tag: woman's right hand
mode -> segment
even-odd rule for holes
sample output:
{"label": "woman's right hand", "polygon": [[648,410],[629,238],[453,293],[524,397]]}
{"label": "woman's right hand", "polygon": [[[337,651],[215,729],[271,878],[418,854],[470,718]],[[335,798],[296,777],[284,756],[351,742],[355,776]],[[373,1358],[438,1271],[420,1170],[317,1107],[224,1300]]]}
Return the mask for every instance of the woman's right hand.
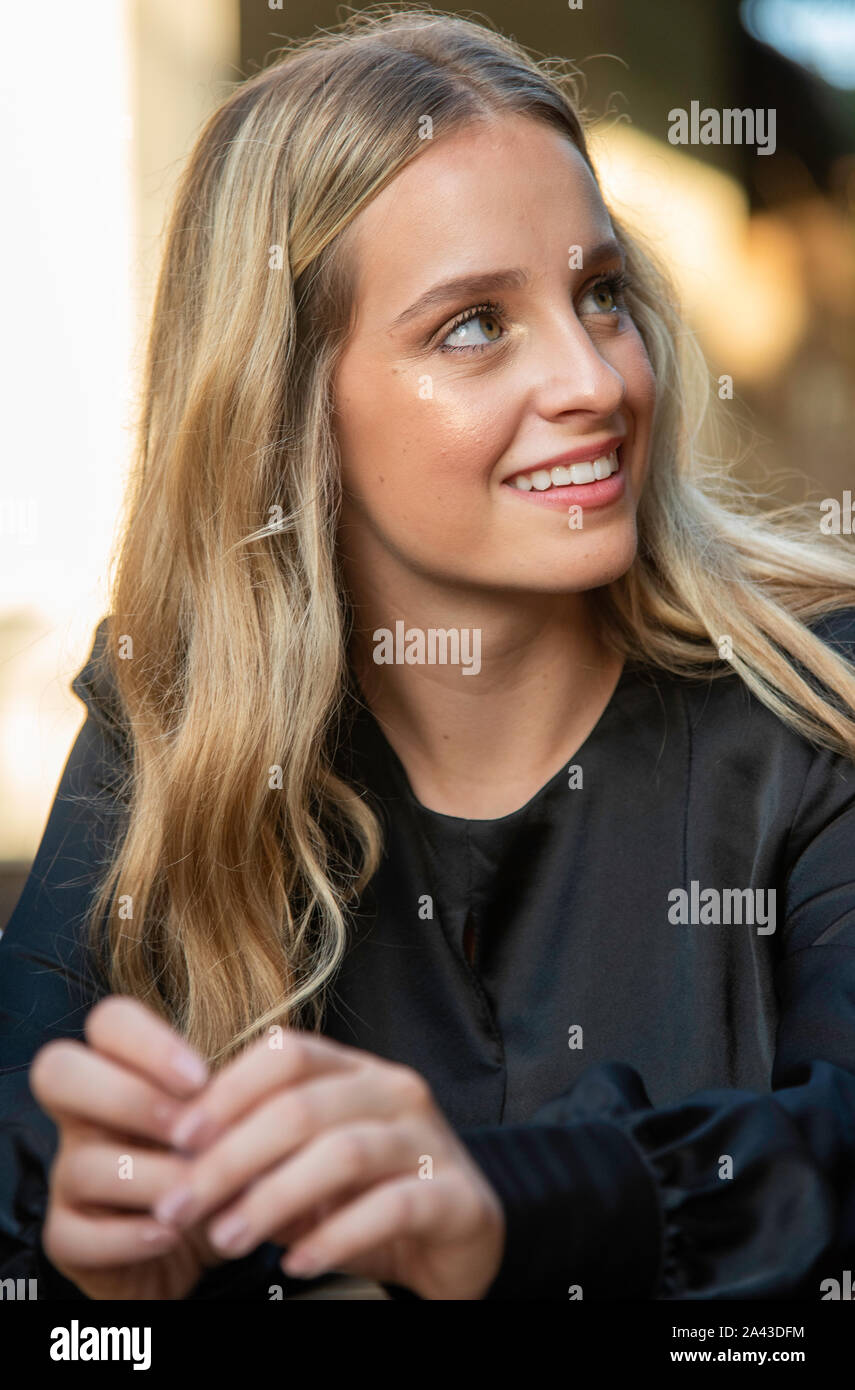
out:
{"label": "woman's right hand", "polygon": [[[86,1042],[55,1040],[42,1047],[32,1061],[29,1076],[32,1093],[59,1128],[59,1145],[50,1173],[48,1203],[41,1244],[54,1267],[91,1299],[182,1299],[192,1290],[206,1269],[223,1262],[204,1237],[202,1223],[183,1231],[159,1224],[149,1212],[158,1197],[181,1182],[190,1159],[175,1148],[173,1134],[187,1104],[207,1083],[207,1069],[171,1027],[136,999],[112,995],[98,1002],[83,1024]],[[181,1069],[181,1057],[200,1068],[197,1075]],[[205,1141],[204,1132],[192,1139],[193,1150]]]}

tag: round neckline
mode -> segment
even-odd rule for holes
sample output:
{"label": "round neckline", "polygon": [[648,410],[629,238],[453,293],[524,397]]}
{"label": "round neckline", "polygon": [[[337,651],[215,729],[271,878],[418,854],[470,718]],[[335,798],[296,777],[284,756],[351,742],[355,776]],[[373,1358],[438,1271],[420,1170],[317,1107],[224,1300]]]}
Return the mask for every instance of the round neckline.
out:
{"label": "round neckline", "polygon": [[412,808],[425,819],[431,819],[438,825],[484,828],[504,826],[522,818],[533,809],[540,800],[545,798],[567,771],[567,767],[582,755],[590,743],[596,738],[614,707],[618,697],[629,682],[634,666],[630,659],[626,657],[619,677],[605,706],[596,722],[583,741],[569,758],[565,758],[554,774],[520,807],[499,817],[487,818],[458,817],[425,806],[414,793],[408,774],[399,756],[387,738],[378,720],[365,702],[362,707],[381,742],[402,786],[405,798]]}

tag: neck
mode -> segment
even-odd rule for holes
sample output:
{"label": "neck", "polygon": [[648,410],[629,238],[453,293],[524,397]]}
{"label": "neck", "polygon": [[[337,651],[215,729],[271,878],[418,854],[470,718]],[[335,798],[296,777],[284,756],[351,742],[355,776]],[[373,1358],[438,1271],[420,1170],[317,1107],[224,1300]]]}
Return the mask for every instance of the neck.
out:
{"label": "neck", "polygon": [[[458,593],[421,584],[390,603],[364,592],[355,608],[351,661],[365,700],[403,764],[416,797],[427,807],[451,815],[480,819],[503,816],[525,804],[577,750],[598,721],[618,681],[623,660],[603,644],[598,635],[589,598],[584,594],[557,595]],[[443,649],[453,660],[457,648],[462,664],[440,664]],[[389,632],[388,640],[374,639],[380,628]]]}

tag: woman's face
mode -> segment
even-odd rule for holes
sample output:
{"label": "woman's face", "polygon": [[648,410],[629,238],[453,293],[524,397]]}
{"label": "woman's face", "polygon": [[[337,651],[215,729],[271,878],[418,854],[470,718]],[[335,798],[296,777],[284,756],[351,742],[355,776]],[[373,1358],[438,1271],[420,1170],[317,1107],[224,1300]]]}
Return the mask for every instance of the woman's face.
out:
{"label": "woman's face", "polygon": [[[393,594],[417,575],[448,587],[558,593],[584,590],[610,582],[628,570],[636,551],[635,513],[645,474],[655,394],[654,375],[639,332],[624,309],[614,278],[622,266],[609,216],[582,156],[556,130],[524,117],[514,116],[438,138],[360,213],[352,226],[357,267],[355,324],[336,372],[334,425],[342,461],[344,554],[373,585]],[[579,464],[607,456],[617,442],[618,471],[608,477],[609,463]]]}

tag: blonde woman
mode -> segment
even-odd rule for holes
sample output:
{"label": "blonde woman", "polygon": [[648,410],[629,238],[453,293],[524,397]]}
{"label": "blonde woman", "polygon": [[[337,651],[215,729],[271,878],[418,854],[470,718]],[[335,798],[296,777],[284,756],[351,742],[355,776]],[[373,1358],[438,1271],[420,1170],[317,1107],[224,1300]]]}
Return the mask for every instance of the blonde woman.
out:
{"label": "blonde woman", "polygon": [[382,6],[294,46],[220,105],[193,148],[171,218],[151,331],[138,457],[108,615],[74,687],[87,709],[30,876],[0,948],[3,1051],[3,1273],[38,1275],[42,1297],[139,1298],[266,1297],[270,1282],[344,1272],[375,1278],[395,1296],[436,1299],[812,1297],[853,1258],[855,1224],[855,563],[845,541],[821,534],[814,518],[753,508],[698,446],[708,376],[680,322],[667,274],[602,199],[570,76],[477,22]]}

